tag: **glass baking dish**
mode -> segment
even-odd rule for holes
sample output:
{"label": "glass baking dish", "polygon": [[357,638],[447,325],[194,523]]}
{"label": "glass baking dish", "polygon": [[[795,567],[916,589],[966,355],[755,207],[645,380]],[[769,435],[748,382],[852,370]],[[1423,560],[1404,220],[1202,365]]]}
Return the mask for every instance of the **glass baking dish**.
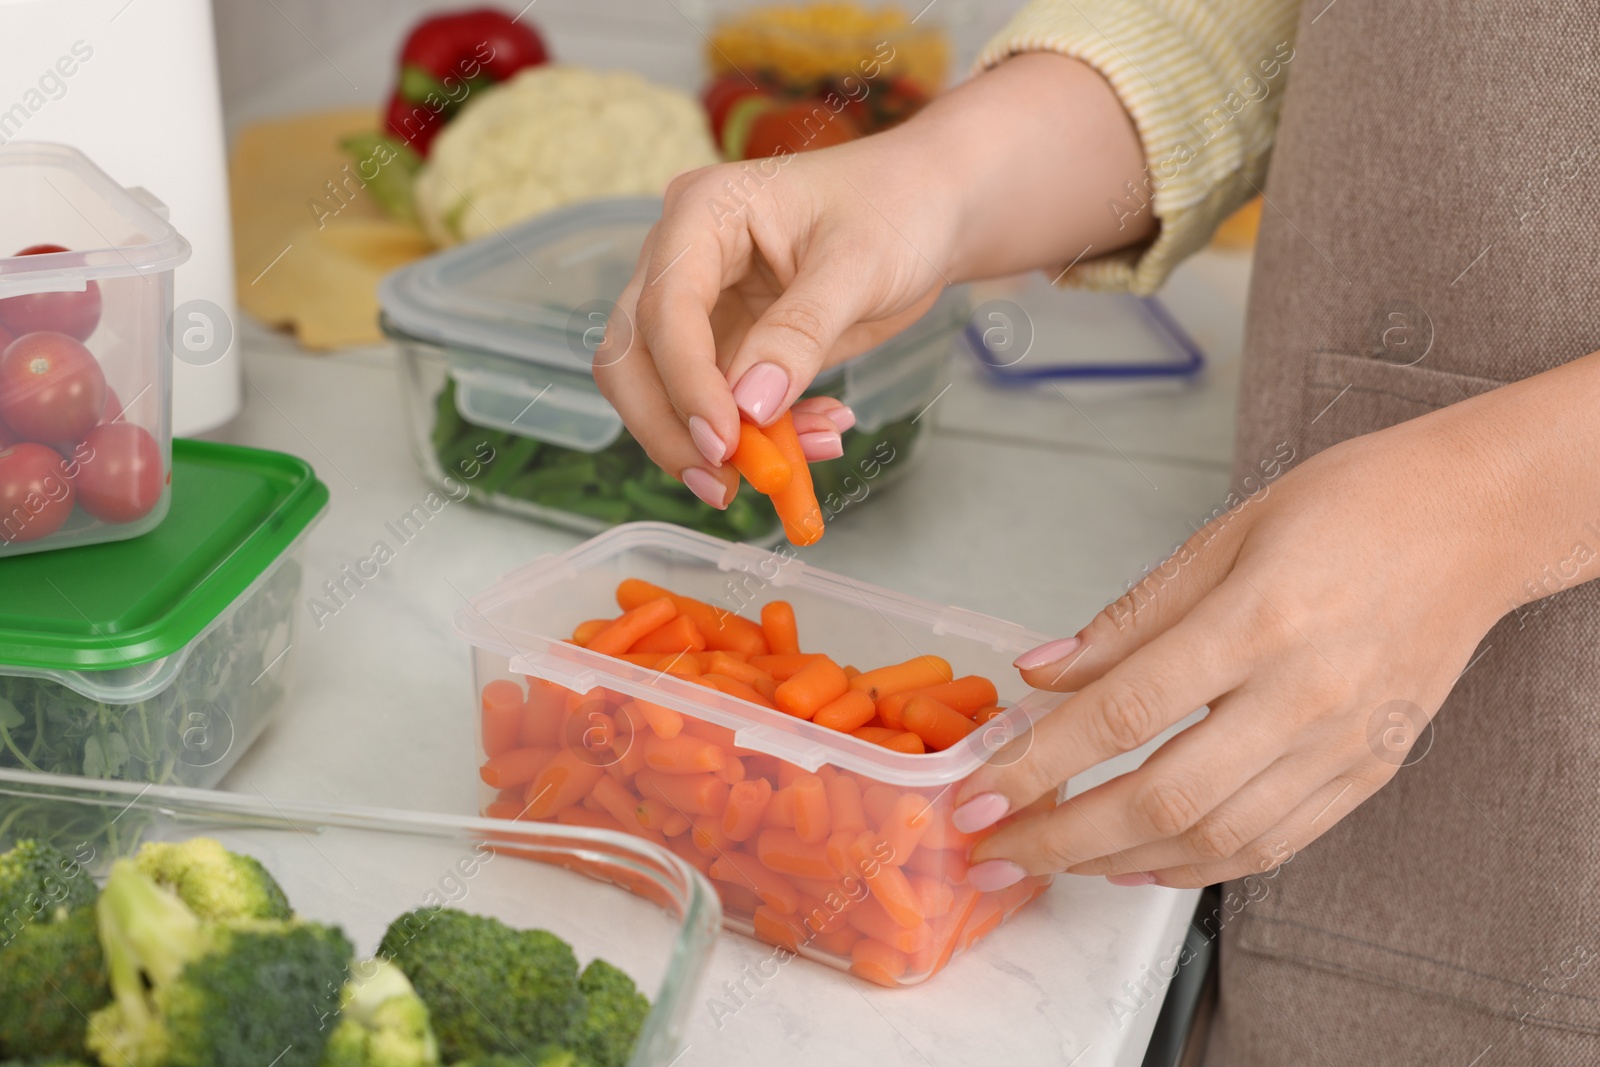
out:
{"label": "glass baking dish", "polygon": [[514,927],[546,929],[570,943],[581,963],[600,956],[627,972],[653,1001],[629,1067],[656,1067],[674,1062],[683,1047],[683,1028],[718,928],[721,913],[712,887],[690,865],[645,841],[601,830],[371,809],[304,805],[280,798],[35,774],[0,769],[0,851],[25,838],[49,841],[99,879],[112,860],[129,854],[145,841],[169,841],[204,836],[259,859],[283,887],[299,916],[342,926],[362,959],[373,953],[391,920],[416,908],[451,907],[494,917]]}

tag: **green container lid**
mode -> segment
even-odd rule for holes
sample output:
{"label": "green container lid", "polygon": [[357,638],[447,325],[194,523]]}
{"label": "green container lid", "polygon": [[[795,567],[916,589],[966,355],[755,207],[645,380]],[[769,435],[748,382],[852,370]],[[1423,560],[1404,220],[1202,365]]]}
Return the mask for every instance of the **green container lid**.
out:
{"label": "green container lid", "polygon": [[283,453],[177,438],[172,442],[172,498],[167,519],[153,531],[132,539],[0,559],[0,674],[10,666],[31,671],[92,671],[124,668],[165,657],[186,647],[263,574],[323,511],[330,494],[307,462]]}

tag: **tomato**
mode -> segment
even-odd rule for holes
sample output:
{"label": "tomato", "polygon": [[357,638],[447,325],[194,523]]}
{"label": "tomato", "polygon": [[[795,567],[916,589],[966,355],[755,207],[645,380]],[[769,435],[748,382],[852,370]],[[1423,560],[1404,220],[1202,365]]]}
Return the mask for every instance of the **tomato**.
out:
{"label": "tomato", "polygon": [[148,514],[160,500],[167,481],[160,448],[153,436],[137,424],[121,422],[101,425],[91,430],[77,449],[78,467],[75,482],[78,504],[93,517],[109,523],[132,522]]}
{"label": "tomato", "polygon": [[[93,332],[101,318],[102,302],[100,288],[96,282],[90,280],[82,292],[47,292],[0,299],[0,322],[16,335],[39,331],[54,331],[67,334],[80,341],[87,339]],[[68,251],[63,246],[48,244],[32,245],[16,253],[17,257]]]}
{"label": "tomato", "polygon": [[100,420],[100,425],[118,422],[124,416],[124,408],[114,389],[108,386],[106,404]]}
{"label": "tomato", "polygon": [[106,404],[108,387],[103,372],[92,354],[77,340],[65,334],[41,331],[17,337],[0,355],[0,417],[21,439],[52,445],[70,444],[79,440],[99,421]]}
{"label": "tomato", "polygon": [[40,444],[20,443],[0,452],[0,543],[14,544],[35,541],[54,533],[66,522],[73,510],[75,493],[72,481],[65,473],[66,461],[52,449]]}
{"label": "tomato", "polygon": [[761,111],[750,124],[743,146],[728,145],[728,150],[738,149],[737,156],[744,159],[758,159],[823,148],[845,143],[861,136],[852,120],[842,113],[835,114],[820,100],[802,100]]}
{"label": "tomato", "polygon": [[0,323],[0,352],[3,352],[6,347],[15,339],[15,335],[8,330],[3,323]]}

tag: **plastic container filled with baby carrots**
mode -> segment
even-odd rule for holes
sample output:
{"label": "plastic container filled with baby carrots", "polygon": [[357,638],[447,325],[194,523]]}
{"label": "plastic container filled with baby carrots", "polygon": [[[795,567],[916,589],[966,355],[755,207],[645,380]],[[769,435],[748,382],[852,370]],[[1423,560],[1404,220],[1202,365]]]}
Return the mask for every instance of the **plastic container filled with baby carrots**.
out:
{"label": "plastic container filled with baby carrots", "polygon": [[1010,759],[1026,748],[1030,725],[1059,698],[1026,688],[1010,661],[1047,638],[991,617],[917,600],[806,566],[788,550],[769,552],[654,522],[620,526],[562,554],[542,558],[503,578],[457,615],[457,630],[473,647],[482,810],[489,816],[601,827],[635,834],[690,861],[718,886],[729,927],[884,986],[912,985],[933,976],[1046,888],[1049,878],[1031,878],[997,893],[979,893],[966,883],[967,853],[979,837],[955,830],[950,818],[959,784],[988,759]]}

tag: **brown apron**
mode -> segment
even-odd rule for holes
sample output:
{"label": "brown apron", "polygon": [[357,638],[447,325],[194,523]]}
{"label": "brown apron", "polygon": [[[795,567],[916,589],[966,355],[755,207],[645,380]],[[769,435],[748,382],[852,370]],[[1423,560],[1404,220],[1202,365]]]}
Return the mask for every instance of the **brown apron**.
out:
{"label": "brown apron", "polygon": [[[1235,466],[1236,480],[1287,440],[1302,458],[1343,439],[1371,432],[1600,349],[1600,3],[1582,0],[1530,5],[1474,0],[1305,0],[1270,176],[1254,275]],[[1384,789],[1270,878],[1251,887],[1235,882],[1221,943],[1221,992],[1206,1067],[1453,1064],[1457,1067],[1600,1064],[1600,582],[1568,589],[1499,622],[1402,769]],[[1600,498],[1586,546],[1600,552]]]}

